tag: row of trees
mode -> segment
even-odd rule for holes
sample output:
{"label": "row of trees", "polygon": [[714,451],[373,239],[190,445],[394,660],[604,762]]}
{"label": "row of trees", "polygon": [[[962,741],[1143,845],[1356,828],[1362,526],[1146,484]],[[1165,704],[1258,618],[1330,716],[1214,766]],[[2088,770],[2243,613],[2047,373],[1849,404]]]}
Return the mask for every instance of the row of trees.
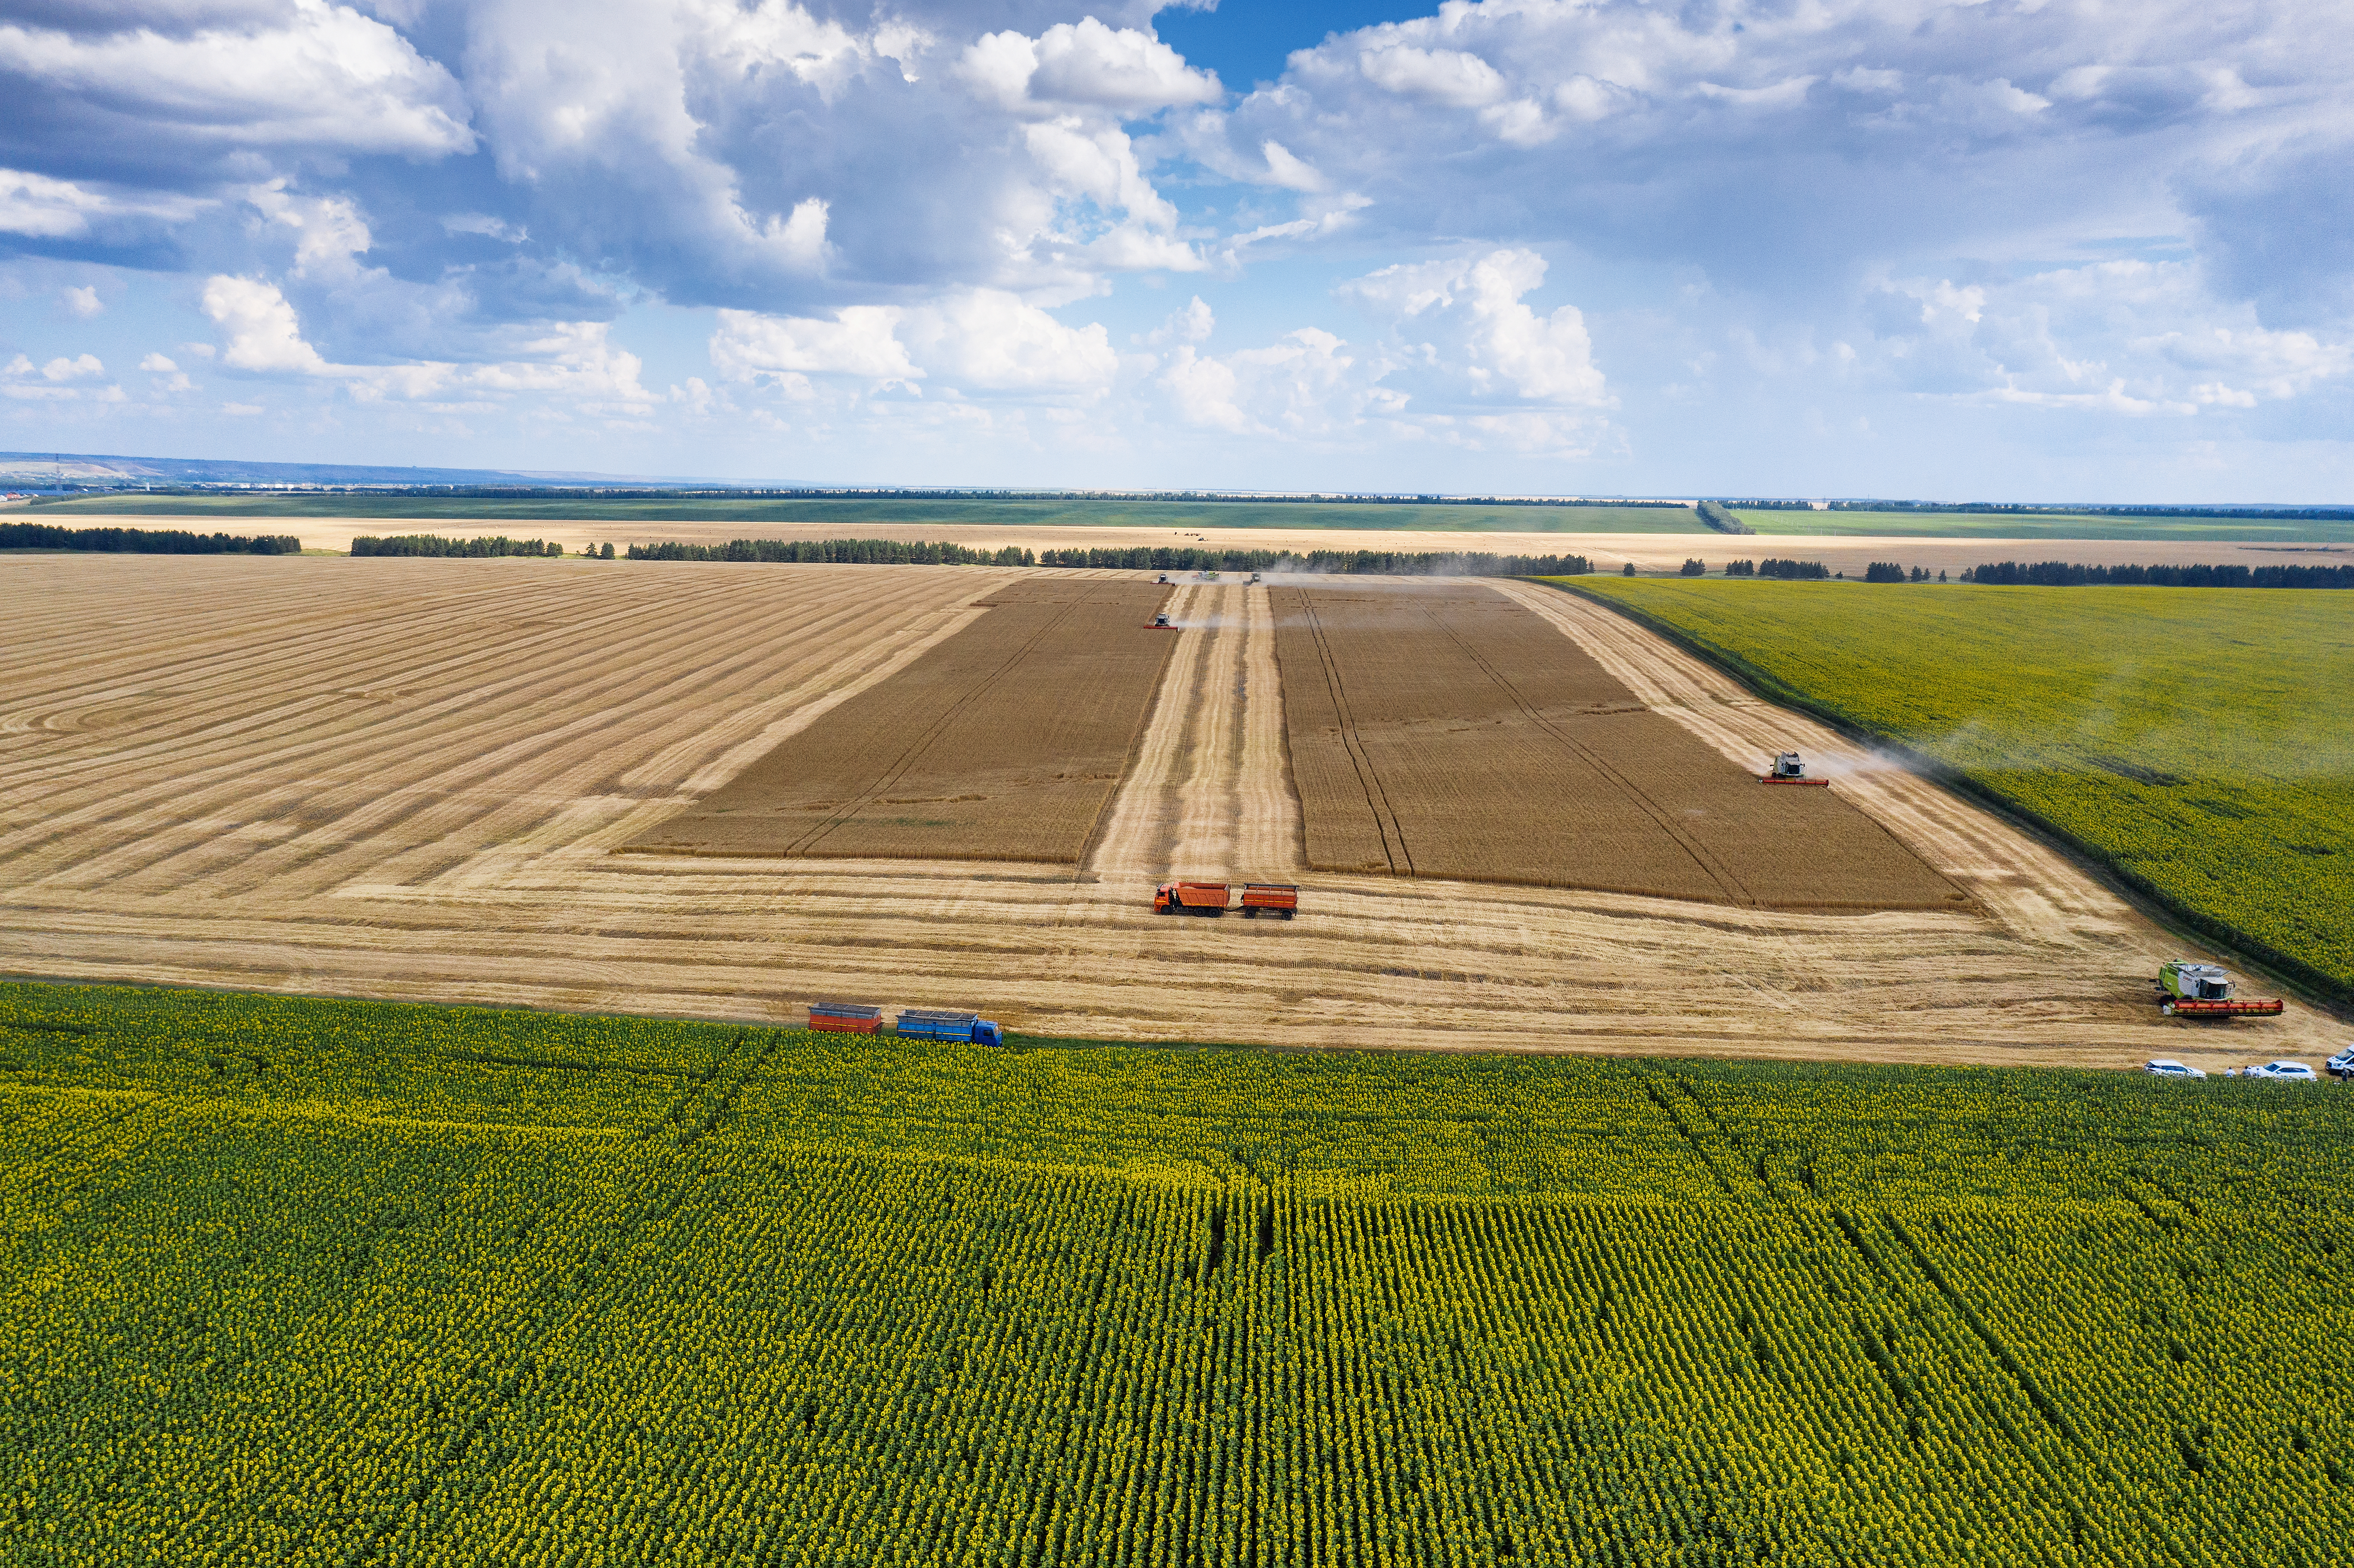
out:
{"label": "row of trees", "polygon": [[537,539],[520,541],[503,536],[480,536],[468,540],[420,534],[385,537],[361,535],[353,539],[349,554],[354,556],[503,557],[507,556],[557,557],[566,554],[561,544]]}
{"label": "row of trees", "polygon": [[1729,577],[1763,577],[1779,580],[1825,580],[1833,575],[1823,563],[1769,557],[1759,561],[1744,559],[1728,562],[1724,575]]}
{"label": "row of trees", "polygon": [[811,541],[737,539],[722,546],[701,546],[673,542],[628,546],[627,558],[636,560],[758,562],[791,564],[978,565],[1026,566],[1036,564],[1033,552],[1012,546],[993,550],[970,548],[949,543],[846,538]]}
{"label": "row of trees", "polygon": [[246,554],[258,555],[295,555],[302,550],[299,538],[289,535],[240,536],[219,532],[206,535],[182,530],[151,530],[120,527],[66,528],[48,524],[0,523],[0,548],[186,555]]}
{"label": "row of trees", "polygon": [[1983,584],[2048,586],[2136,586],[2325,588],[2354,588],[2354,566],[2239,565],[2128,566],[2099,567],[2053,561],[2031,564],[2006,561],[1964,570],[1961,580]]}

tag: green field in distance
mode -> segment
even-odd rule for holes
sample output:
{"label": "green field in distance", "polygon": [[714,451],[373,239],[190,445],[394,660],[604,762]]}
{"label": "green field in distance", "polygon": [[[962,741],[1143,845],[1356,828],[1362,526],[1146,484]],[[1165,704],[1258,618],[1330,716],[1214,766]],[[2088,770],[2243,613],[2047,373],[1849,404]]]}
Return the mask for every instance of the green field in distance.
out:
{"label": "green field in distance", "polygon": [[415,1563],[1568,1564],[2312,1563],[2330,1562],[2354,1524],[2354,1343],[2339,1329],[2354,1279],[2354,1096],[2341,1089],[2080,1073],[1132,1047],[1018,1039],[1002,1052],[712,1024],[196,992],[0,984],[0,1201],[11,1287],[0,1304],[0,1552],[23,1563],[282,1564]]}
{"label": "green field in distance", "polygon": [[1837,510],[1736,509],[1734,514],[1762,535],[1853,536],[1858,535],[2038,540],[2059,539],[2142,541],[2158,545],[2193,542],[2246,543],[2354,543],[2354,519],[2270,519],[2221,516],[2121,516],[2093,514],[2040,513],[2033,514]]}
{"label": "green field in distance", "polygon": [[1946,763],[1999,799],[2024,810],[2167,897],[2343,991],[2354,988],[2354,594],[2332,590],[1820,583],[1577,578],[1579,588],[1635,609],[1810,705]]}
{"label": "green field in distance", "polygon": [[576,499],[364,494],[227,496],[120,494],[43,503],[16,517],[31,523],[74,514],[200,518],[302,517],[381,517],[387,521],[461,519],[497,523],[561,521],[780,524],[854,531],[860,525],[1075,526],[1203,530],[1215,528],[1309,528],[1469,532],[1709,533],[1691,509],[1683,507],[982,499],[729,499],[642,500],[610,496]]}

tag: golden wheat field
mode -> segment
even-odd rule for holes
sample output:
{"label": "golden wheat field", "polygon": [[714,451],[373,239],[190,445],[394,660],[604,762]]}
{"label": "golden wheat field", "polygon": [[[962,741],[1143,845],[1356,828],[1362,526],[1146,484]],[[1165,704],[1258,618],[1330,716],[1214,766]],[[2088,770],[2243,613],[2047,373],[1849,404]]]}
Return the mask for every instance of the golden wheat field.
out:
{"label": "golden wheat field", "polygon": [[[978,1009],[1018,1030],[1101,1038],[1234,1040],[1279,1044],[1728,1053],[1808,1057],[2127,1065],[2157,1053],[2216,1063],[2313,1051],[2331,1024],[2308,1010],[2225,1032],[2158,1020],[2147,976],[2184,948],[2060,856],[1935,787],[1764,704],[1608,611],[1537,585],[1497,586],[1629,694],[1734,768],[1794,746],[1838,777],[1833,791],[1967,897],[1958,908],[1828,913],[1569,889],[1307,871],[1267,588],[1189,582],[1173,596],[1165,668],[1080,863],[642,853],[628,847],[991,613],[978,600],[1051,574],[994,568],[25,555],[0,558],[0,588],[17,610],[0,705],[0,970],[29,974],[780,1021],[818,997]],[[1299,880],[1304,913],[1293,923],[1156,918],[1150,888],[1170,874]]]}
{"label": "golden wheat field", "polygon": [[662,821],[627,847],[635,850],[709,854],[962,859],[1078,864],[1125,769],[1174,645],[1171,634],[1150,624],[1171,590],[1148,584],[1063,576],[1003,584],[970,601],[987,614],[757,759],[723,787]]}
{"label": "golden wheat field", "polygon": [[1967,896],[1849,800],[1827,789],[1760,786],[1755,774],[1637,700],[1632,692],[1534,610],[1485,584],[1458,579],[1361,589],[1344,583],[1278,588],[1273,595],[1288,732],[1311,866],[1579,888],[1779,908],[1950,909]]}

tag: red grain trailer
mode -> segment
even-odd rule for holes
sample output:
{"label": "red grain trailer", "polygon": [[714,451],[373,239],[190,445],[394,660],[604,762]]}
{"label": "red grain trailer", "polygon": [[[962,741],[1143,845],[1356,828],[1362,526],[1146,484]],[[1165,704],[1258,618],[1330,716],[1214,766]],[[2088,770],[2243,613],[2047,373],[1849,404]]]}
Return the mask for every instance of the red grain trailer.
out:
{"label": "red grain trailer", "polygon": [[1278,915],[1286,919],[1293,918],[1297,914],[1299,887],[1295,885],[1246,883],[1241,890],[1240,906],[1246,918],[1255,917],[1262,913]]}
{"label": "red grain trailer", "polygon": [[881,1026],[883,1010],[878,1006],[829,1002],[816,1002],[808,1005],[809,1027],[811,1031],[866,1034],[875,1033]]}

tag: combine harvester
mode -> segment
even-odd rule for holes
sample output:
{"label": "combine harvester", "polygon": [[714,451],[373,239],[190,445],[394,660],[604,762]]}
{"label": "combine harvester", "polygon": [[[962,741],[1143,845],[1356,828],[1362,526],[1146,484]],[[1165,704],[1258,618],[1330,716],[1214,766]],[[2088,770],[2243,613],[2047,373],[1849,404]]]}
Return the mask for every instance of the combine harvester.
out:
{"label": "combine harvester", "polygon": [[1793,785],[1829,788],[1829,779],[1806,777],[1800,755],[1796,752],[1785,752],[1777,755],[1768,773],[1758,776],[1760,783],[1776,785]]}
{"label": "combine harvester", "polygon": [[1247,919],[1267,912],[1289,920],[1297,915],[1299,889],[1296,885],[1244,883],[1236,903],[1230,884],[1179,881],[1157,886],[1153,906],[1156,913],[1221,916],[1231,907],[1238,907]]}
{"label": "combine harvester", "polygon": [[2233,1000],[2234,985],[2227,971],[2219,966],[2187,960],[2171,960],[2162,966],[2157,984],[2161,996],[2159,1010],[2163,1015],[2205,1018],[2230,1018],[2243,1016],[2277,1016],[2285,1011],[2285,1003],[2279,999]]}

